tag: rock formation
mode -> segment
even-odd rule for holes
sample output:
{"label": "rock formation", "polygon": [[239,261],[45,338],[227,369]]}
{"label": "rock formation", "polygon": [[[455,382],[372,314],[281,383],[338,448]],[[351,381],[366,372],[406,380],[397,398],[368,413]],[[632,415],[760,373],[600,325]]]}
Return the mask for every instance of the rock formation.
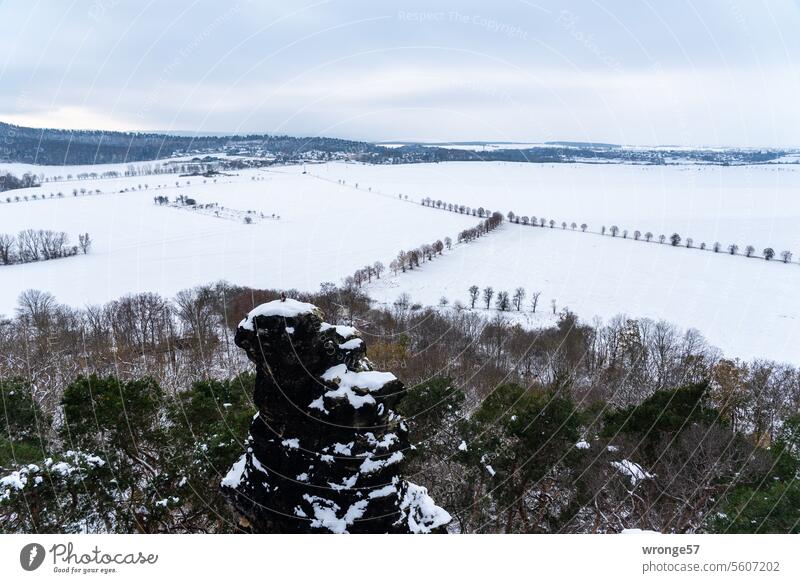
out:
{"label": "rock formation", "polygon": [[442,532],[451,515],[434,504],[426,489],[403,480],[399,471],[408,444],[406,424],[392,409],[403,396],[403,384],[391,373],[374,371],[366,356],[366,346],[355,327],[326,324],[320,309],[310,304],[286,298],[256,306],[238,326],[235,340],[257,367],[254,401],[259,410],[251,424],[246,450],[221,482],[222,491],[231,504],[242,528],[251,532],[414,533]]}

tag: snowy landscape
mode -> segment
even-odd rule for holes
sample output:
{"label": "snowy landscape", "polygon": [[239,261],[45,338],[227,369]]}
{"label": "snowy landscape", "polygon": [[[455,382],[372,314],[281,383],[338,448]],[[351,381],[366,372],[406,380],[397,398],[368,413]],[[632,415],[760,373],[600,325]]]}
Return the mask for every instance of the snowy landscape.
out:
{"label": "snowy landscape", "polygon": [[[547,219],[546,229],[508,222],[493,235],[470,244],[457,245],[441,259],[413,272],[387,275],[367,287],[371,297],[390,306],[403,292],[422,305],[437,306],[442,298],[467,304],[467,288],[474,285],[512,292],[518,287],[541,295],[535,316],[526,300],[523,312],[507,316],[530,327],[552,324],[565,307],[587,321],[619,315],[669,321],[684,329],[695,328],[727,355],[748,359],[759,357],[798,364],[796,343],[800,337],[800,311],[791,292],[800,284],[800,267],[795,260],[785,265],[778,255],[782,250],[800,250],[800,236],[795,226],[800,215],[800,168],[794,165],[712,166],[645,166],[622,164],[525,164],[501,162],[377,165],[337,162],[246,170],[212,179],[158,175],[46,182],[40,187],[7,192],[17,197],[66,192],[63,198],[0,203],[0,233],[32,228],[65,230],[68,234],[93,233],[92,253],[54,261],[1,267],[0,312],[12,313],[20,292],[32,288],[50,291],[59,301],[76,306],[104,303],[127,293],[156,289],[168,295],[188,287],[221,279],[244,285],[314,291],[324,282],[337,283],[363,265],[381,261],[387,266],[399,250],[456,234],[477,222],[477,217],[420,205],[424,198]],[[211,208],[179,212],[152,204],[158,194],[172,199],[183,196],[237,210],[221,214]],[[101,166],[61,168],[43,167],[36,174],[62,176],[106,172]],[[682,244],[658,243],[659,235],[681,234]],[[74,187],[104,194],[72,197]],[[777,251],[772,262],[760,258],[766,246]],[[254,259],[267,250],[273,258],[269,263]],[[0,171],[20,171],[19,165],[0,165]],[[754,257],[744,257],[747,244],[755,247]],[[730,243],[739,246],[735,257],[728,252]],[[369,246],[353,244],[356,237],[369,241]],[[621,230],[614,238],[607,230],[616,225]],[[249,211],[256,219],[253,225],[244,221]],[[685,239],[692,237],[693,248],[686,248]]]}
{"label": "snowy landscape", "polygon": [[[118,581],[200,575],[224,582],[245,577],[320,579],[547,578],[628,582],[650,574],[710,580],[706,572],[791,579],[796,565],[783,536],[800,533],[800,102],[800,5],[796,2],[534,2],[308,2],[180,0],[157,3],[94,0],[89,3],[0,0],[0,19],[8,30],[0,47],[0,535],[18,535],[0,561],[3,582],[46,565],[37,575],[119,574]],[[215,553],[173,554],[169,537],[91,537],[83,534],[414,534],[399,552],[383,538],[270,539],[279,552],[251,553],[247,537],[221,537]],[[512,551],[505,537],[482,538],[480,553],[462,553],[475,539],[427,534],[562,534],[525,540],[534,553]],[[727,541],[667,536],[741,534],[741,556]],[[70,536],[48,549],[30,536]],[[572,535],[630,535],[592,538],[590,553]],[[117,561],[137,553],[148,565]],[[334,572],[337,558],[356,562]]]}

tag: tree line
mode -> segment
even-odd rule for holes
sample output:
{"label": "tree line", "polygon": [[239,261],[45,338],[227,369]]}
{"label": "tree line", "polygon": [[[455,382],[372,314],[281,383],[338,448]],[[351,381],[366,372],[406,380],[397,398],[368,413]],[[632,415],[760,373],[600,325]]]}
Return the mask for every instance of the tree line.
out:
{"label": "tree line", "polygon": [[[668,241],[672,247],[684,246],[689,249],[696,248],[702,250],[707,250],[709,246],[704,242],[696,244],[693,238],[688,237],[684,240],[678,233],[674,232],[668,237],[662,233],[657,239],[659,244],[663,244]],[[719,242],[714,242],[709,249],[715,253],[725,252],[731,255],[741,255],[748,258],[757,257],[754,245],[746,245],[743,250],[736,243],[725,246]],[[628,239],[629,233],[626,229],[620,230],[616,225],[612,225],[608,230],[603,226],[600,234],[605,235],[607,231],[613,237],[619,236],[624,239]],[[632,233],[632,238],[636,241],[643,240],[648,243],[654,240],[653,232],[648,231],[643,234],[638,229]],[[761,257],[768,261],[773,260],[776,256],[775,250],[771,247],[765,247],[761,253]],[[783,263],[791,263],[794,254],[788,250],[783,250],[778,254]]]}
{"label": "tree line", "polygon": [[[453,245],[452,237],[446,237],[432,242],[423,244],[413,249],[399,251],[397,255],[389,264],[389,269],[396,275],[419,267],[427,261],[431,261],[436,257],[442,255],[445,249],[450,250]],[[343,284],[346,289],[359,289],[365,284],[371,283],[373,278],[379,279],[386,268],[382,262],[377,261],[356,270],[353,274],[343,279]],[[457,236],[458,243],[466,243],[487,234],[499,226],[504,218],[498,213],[493,213],[474,227],[463,230]]]}
{"label": "tree line", "polygon": [[375,307],[361,291],[323,283],[318,293],[251,289],[219,283],[183,291],[170,300],[154,294],[134,294],[102,306],[75,309],[60,305],[45,292],[25,292],[13,317],[0,321],[0,387],[5,415],[0,415],[0,518],[9,532],[237,532],[237,527],[218,495],[219,481],[238,455],[250,419],[253,382],[247,361],[228,343],[243,313],[284,293],[322,307],[329,321],[355,325],[371,340],[368,355],[377,369],[393,371],[408,384],[402,414],[408,419],[415,448],[407,453],[407,471],[430,485],[431,495],[452,514],[458,532],[617,532],[630,527],[669,532],[797,532],[800,521],[800,418],[800,370],[764,360],[745,362],[723,357],[695,331],[682,331],[665,322],[619,317],[605,324],[587,325],[565,310],[555,325],[534,331],[468,310],[439,312],[402,300],[389,307]]}
{"label": "tree line", "polygon": [[0,262],[4,265],[42,261],[77,255],[79,251],[85,254],[89,252],[92,242],[89,233],[78,234],[78,245],[71,245],[68,234],[62,231],[27,229],[19,232],[16,236],[0,233]]}
{"label": "tree line", "polygon": [[[704,241],[697,244],[693,238],[689,237],[684,239],[677,233],[673,233],[668,237],[663,234],[656,236],[650,231],[643,233],[639,230],[635,230],[631,233],[626,229],[620,229],[616,224],[609,227],[602,225],[599,234],[626,239],[631,238],[636,241],[643,240],[648,243],[657,240],[661,245],[668,241],[672,247],[682,246],[704,250],[710,249],[715,253],[725,252],[731,255],[741,255],[748,258],[757,257],[754,245],[748,245],[742,248],[737,244],[730,244],[725,246],[719,242],[715,242],[709,247]],[[532,215],[518,215],[511,210],[507,214],[508,221],[515,224],[554,228],[559,227],[563,230],[568,230],[586,232],[590,226],[586,223],[579,224],[575,222],[558,221]],[[448,203],[439,199],[434,200],[427,196],[420,202],[424,206],[445,210],[462,214],[471,214],[475,216],[486,216],[490,212],[481,207],[475,208],[455,203]],[[791,263],[794,255],[790,250],[783,250],[778,253],[771,247],[765,247],[759,256],[768,261],[778,258],[784,263]]]}

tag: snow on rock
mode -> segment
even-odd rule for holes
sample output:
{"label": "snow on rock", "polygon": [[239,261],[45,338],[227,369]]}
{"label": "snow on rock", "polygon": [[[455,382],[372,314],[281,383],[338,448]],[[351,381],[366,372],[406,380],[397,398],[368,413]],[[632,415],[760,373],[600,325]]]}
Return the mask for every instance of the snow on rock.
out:
{"label": "snow on rock", "polygon": [[463,439],[458,446],[458,450],[461,451],[467,451],[468,449],[468,447],[465,441]]}
{"label": "snow on rock", "polygon": [[238,486],[241,480],[245,470],[246,461],[246,454],[243,454],[233,465],[221,482],[222,486],[234,488]]}
{"label": "snow on rock", "polygon": [[585,440],[581,440],[575,444],[576,449],[585,450],[590,448],[590,444]]}
{"label": "snow on rock", "polygon": [[449,513],[437,505],[428,494],[427,489],[409,482],[406,489],[405,495],[400,505],[402,516],[401,520],[407,521],[410,532],[416,534],[425,534],[445,525],[452,519]]}
{"label": "snow on rock", "polygon": [[643,469],[641,465],[626,459],[624,459],[618,462],[614,461],[610,462],[613,467],[629,478],[632,486],[636,486],[639,482],[654,477],[654,476]]}
{"label": "snow on rock", "polygon": [[367,346],[354,327],[325,324],[322,313],[312,305],[287,299],[258,306],[244,319],[236,331],[235,342],[256,366],[254,401],[260,412],[251,421],[246,451],[231,468],[220,486],[243,530],[254,532],[311,533],[406,533],[439,531],[451,517],[432,502],[425,489],[407,483],[400,474],[405,450],[409,448],[408,428],[394,408],[404,395],[403,385],[393,373],[374,371],[366,356]]}
{"label": "snow on rock", "polygon": [[363,341],[361,338],[354,338],[343,343],[339,345],[339,348],[343,350],[352,350],[360,346]]}
{"label": "snow on rock", "polygon": [[363,474],[370,474],[378,471],[390,465],[401,462],[404,457],[402,452],[396,450],[390,457],[381,460],[367,459],[363,462],[360,468],[360,472]]}
{"label": "snow on rock", "polygon": [[314,519],[311,522],[311,526],[323,529],[335,534],[342,534],[348,532],[347,527],[352,525],[355,520],[363,516],[368,505],[368,501],[362,500],[356,502],[349,506],[348,510],[340,517],[336,514],[340,509],[339,505],[332,501],[316,496],[309,496],[307,495],[303,497],[311,503],[314,515]]}
{"label": "snow on rock", "polygon": [[366,404],[376,404],[375,398],[370,395],[362,393],[380,390],[388,383],[396,380],[395,376],[391,373],[374,371],[354,372],[348,369],[344,363],[330,368],[321,375],[322,380],[335,384],[338,388],[326,392],[323,396],[332,399],[346,398],[354,408],[360,408]]}
{"label": "snow on rock", "polygon": [[357,335],[359,333],[355,327],[343,325],[333,325],[323,321],[319,331],[324,332],[333,329],[340,337],[347,338]]}
{"label": "snow on rock", "polygon": [[286,299],[284,300],[276,300],[262,304],[251,310],[243,320],[239,323],[239,327],[248,330],[254,330],[254,322],[256,318],[261,317],[279,316],[285,318],[293,318],[318,310],[313,304],[302,302],[292,299]]}

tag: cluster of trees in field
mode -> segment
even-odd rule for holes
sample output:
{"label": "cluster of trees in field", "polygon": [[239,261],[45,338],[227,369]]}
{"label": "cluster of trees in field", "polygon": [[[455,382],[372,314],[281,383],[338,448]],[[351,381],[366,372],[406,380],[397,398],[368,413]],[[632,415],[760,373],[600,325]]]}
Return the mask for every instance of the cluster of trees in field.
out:
{"label": "cluster of trees in field", "polygon": [[153,196],[154,203],[158,205],[188,206],[194,206],[198,204],[194,198],[184,195],[180,195],[176,196],[172,202],[170,200],[168,196],[161,195]]}
{"label": "cluster of trees in field", "polygon": [[[725,358],[694,331],[681,331],[668,323],[618,317],[605,324],[587,325],[565,309],[553,327],[529,331],[500,317],[488,318],[475,311],[423,309],[403,298],[388,308],[376,308],[359,290],[327,284],[312,294],[286,290],[287,295],[319,305],[329,321],[356,325],[368,340],[368,356],[377,369],[394,371],[408,386],[401,412],[408,418],[415,448],[407,452],[407,468],[454,517],[453,528],[460,532],[617,532],[629,527],[671,532],[797,532],[800,527],[800,370],[765,360],[746,362]],[[230,340],[239,320],[254,305],[277,298],[280,290],[257,290],[220,283],[180,292],[174,299],[139,293],[99,306],[77,309],[60,305],[47,293],[30,291],[21,296],[16,314],[0,321],[0,387],[4,412],[0,417],[0,520],[8,532],[236,532],[237,527],[218,494],[219,481],[239,455],[253,410],[251,365]]]}
{"label": "cluster of trees in field", "polygon": [[[497,309],[502,312],[513,310],[520,311],[526,310],[525,301],[528,294],[524,287],[517,287],[511,295],[506,291],[495,291],[492,286],[487,286],[481,290],[477,285],[472,285],[468,290],[468,303],[470,309],[474,309],[480,299],[487,310],[491,307],[493,298]],[[540,303],[541,291],[533,291],[530,295],[530,300],[528,306],[534,315]],[[557,305],[555,300],[551,300],[551,307],[554,314],[556,313]],[[463,304],[457,303],[454,307],[459,308],[463,307]],[[440,304],[446,304],[440,301]]]}
{"label": "cluster of trees in field", "polygon": [[10,173],[6,172],[7,173],[0,173],[0,192],[17,189],[35,187],[39,185],[37,177],[30,173],[24,173],[20,178]]}
{"label": "cluster of trees in field", "polygon": [[42,261],[77,255],[79,251],[85,254],[91,249],[92,241],[88,233],[79,234],[78,245],[71,245],[68,234],[64,232],[39,229],[27,229],[19,232],[16,236],[0,233],[0,264],[5,265]]}
{"label": "cluster of trees in field", "polygon": [[184,195],[178,195],[171,202],[169,196],[157,195],[153,197],[154,204],[161,206],[167,206],[175,208],[185,208],[199,213],[224,219],[240,221],[249,225],[261,219],[269,219],[278,220],[282,217],[274,213],[267,215],[266,213],[253,210],[245,210],[235,209],[223,206],[216,202],[210,203],[200,203],[194,198]]}

